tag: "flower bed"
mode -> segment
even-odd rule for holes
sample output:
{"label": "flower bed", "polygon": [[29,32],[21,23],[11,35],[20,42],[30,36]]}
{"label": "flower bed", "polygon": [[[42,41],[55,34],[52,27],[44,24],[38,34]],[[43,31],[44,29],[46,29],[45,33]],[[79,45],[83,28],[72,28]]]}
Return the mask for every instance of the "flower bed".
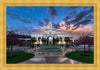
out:
{"label": "flower bed", "polygon": [[47,49],[45,50],[52,49],[61,49],[58,47],[43,47],[40,49]]}

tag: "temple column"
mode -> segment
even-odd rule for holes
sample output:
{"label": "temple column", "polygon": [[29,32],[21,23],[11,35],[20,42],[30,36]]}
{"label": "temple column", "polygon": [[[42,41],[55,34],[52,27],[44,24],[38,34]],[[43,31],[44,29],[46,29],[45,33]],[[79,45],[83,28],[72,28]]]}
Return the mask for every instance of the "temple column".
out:
{"label": "temple column", "polygon": [[38,36],[36,39],[38,45]]}
{"label": "temple column", "polygon": [[74,43],[74,39],[73,37],[73,41]]}
{"label": "temple column", "polygon": [[40,40],[40,44],[42,44],[42,39],[41,41],[42,37],[41,36]]}
{"label": "temple column", "polygon": [[62,37],[62,44],[64,44],[64,37]]}
{"label": "temple column", "polygon": [[53,35],[52,38],[51,44],[53,44]]}

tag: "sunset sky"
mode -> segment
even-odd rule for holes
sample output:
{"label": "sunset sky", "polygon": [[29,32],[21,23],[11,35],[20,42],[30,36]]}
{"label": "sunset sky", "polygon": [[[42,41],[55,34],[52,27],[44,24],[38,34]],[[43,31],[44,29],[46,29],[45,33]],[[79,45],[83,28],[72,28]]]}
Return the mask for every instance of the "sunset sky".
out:
{"label": "sunset sky", "polygon": [[51,20],[53,27],[57,32],[61,32],[68,33],[73,36],[78,36],[82,34],[83,32],[86,33],[93,32],[94,28],[94,23],[93,16],[94,18],[93,11],[94,10],[92,6],[79,6],[81,7],[77,6],[40,6],[42,7],[38,6],[39,7],[35,6],[8,6],[7,9],[7,30],[15,30],[20,34],[26,34],[30,35],[33,32],[39,32],[43,33],[46,28],[48,28],[48,22]]}

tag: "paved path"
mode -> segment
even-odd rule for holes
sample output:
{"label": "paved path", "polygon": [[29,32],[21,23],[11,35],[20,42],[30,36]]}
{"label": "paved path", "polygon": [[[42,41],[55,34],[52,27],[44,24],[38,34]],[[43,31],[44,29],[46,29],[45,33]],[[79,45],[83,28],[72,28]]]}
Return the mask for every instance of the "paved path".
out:
{"label": "paved path", "polygon": [[[20,63],[18,64],[46,64],[44,63],[49,64],[49,63],[52,64],[54,63],[55,64],[59,63],[57,64],[82,64],[82,62],[80,62],[70,59],[66,57],[47,57],[43,58],[45,57],[35,56],[37,57],[34,57],[30,59]],[[83,64],[84,64],[84,63],[83,62]]]}

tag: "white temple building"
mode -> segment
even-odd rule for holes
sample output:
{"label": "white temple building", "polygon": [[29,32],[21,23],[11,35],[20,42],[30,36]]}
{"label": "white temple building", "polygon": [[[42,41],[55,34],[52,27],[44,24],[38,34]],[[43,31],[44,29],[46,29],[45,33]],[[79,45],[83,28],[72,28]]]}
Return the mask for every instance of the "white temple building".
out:
{"label": "white temple building", "polygon": [[70,35],[67,33],[57,33],[55,29],[53,29],[51,21],[49,23],[49,28],[44,30],[46,31],[43,33],[33,33],[31,34],[31,38],[34,37],[36,38],[36,40],[35,44],[43,44],[41,39],[44,38],[47,40],[48,40],[48,44],[53,44],[53,38],[59,38],[59,40],[58,44],[65,44],[65,40],[64,42],[65,37],[70,37],[70,40],[74,41],[73,40],[72,36],[71,38]]}

